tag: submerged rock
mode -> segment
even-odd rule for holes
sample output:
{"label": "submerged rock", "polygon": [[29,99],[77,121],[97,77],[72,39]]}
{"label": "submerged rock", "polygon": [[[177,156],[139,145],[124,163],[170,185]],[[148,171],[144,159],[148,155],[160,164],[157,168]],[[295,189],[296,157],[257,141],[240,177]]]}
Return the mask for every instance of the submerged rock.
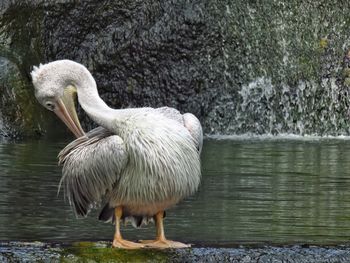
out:
{"label": "submerged rock", "polygon": [[[348,104],[349,82],[349,53],[350,48],[348,6],[341,1],[326,4],[318,1],[302,3],[282,0],[266,2],[218,0],[193,1],[181,0],[147,1],[103,1],[91,0],[83,1],[61,0],[43,1],[5,0],[0,5],[0,56],[14,63],[22,74],[18,78],[24,83],[23,90],[31,88],[29,74],[31,65],[63,58],[73,59],[86,65],[96,78],[102,98],[110,105],[117,108],[147,106],[157,107],[166,105],[196,114],[203,123],[205,132],[211,134],[265,134],[292,133],[296,134],[349,135],[349,113]],[[93,123],[80,113],[85,126],[90,128]],[[41,130],[35,120],[32,129]],[[23,127],[16,125],[14,130],[22,131]],[[28,114],[38,111],[32,107]],[[2,113],[3,123],[6,114]]]}

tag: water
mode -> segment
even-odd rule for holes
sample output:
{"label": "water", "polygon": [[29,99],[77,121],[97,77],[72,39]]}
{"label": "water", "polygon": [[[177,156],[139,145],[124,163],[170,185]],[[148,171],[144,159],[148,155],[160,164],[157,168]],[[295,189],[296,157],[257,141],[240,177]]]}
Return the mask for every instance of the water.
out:
{"label": "water", "polygon": [[[169,238],[201,244],[227,245],[241,243],[295,243],[332,244],[347,243],[350,235],[350,140],[333,139],[325,140],[300,140],[250,139],[218,140],[206,139],[202,157],[203,175],[202,183],[198,193],[167,212],[165,226],[166,233]],[[56,162],[56,154],[66,143],[34,142],[15,144],[0,143],[0,240],[46,240],[50,241],[109,240],[113,237],[114,226],[97,221],[97,212],[91,213],[87,219],[76,219],[67,202],[64,202],[62,193],[57,197],[57,187],[61,174]],[[126,238],[135,239],[153,238],[155,227],[149,226],[144,229],[122,228]]]}

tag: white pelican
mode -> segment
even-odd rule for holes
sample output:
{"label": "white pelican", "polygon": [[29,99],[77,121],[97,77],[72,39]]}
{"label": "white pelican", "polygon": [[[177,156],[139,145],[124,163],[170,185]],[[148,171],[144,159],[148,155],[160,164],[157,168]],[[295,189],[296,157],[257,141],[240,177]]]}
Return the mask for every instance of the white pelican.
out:
{"label": "white pelican", "polygon": [[[200,182],[200,154],[203,140],[201,124],[195,116],[189,113],[181,114],[176,109],[167,107],[155,108],[112,109],[99,97],[95,80],[87,69],[81,64],[68,60],[59,60],[34,68],[31,74],[35,90],[35,96],[44,107],[56,113],[59,117],[75,135],[77,139],[65,147],[59,154],[59,161],[63,166],[61,183],[70,202],[77,215],[86,216],[90,209],[101,202],[105,205],[100,214],[100,220],[115,222],[115,233],[112,247],[131,249],[143,247],[168,248],[181,248],[190,246],[179,242],[167,240],[164,233],[163,224],[164,211],[196,191]],[[156,239],[138,243],[124,240],[120,232],[120,222],[129,218],[136,227],[151,220],[155,220],[157,231]],[[76,113],[74,101],[76,95],[81,106],[91,119],[101,126],[85,134],[80,124]]]}

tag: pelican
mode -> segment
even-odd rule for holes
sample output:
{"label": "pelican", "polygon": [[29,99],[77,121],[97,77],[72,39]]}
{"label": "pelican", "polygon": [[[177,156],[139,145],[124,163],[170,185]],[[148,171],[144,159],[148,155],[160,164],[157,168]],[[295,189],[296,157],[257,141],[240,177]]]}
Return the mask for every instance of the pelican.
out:
{"label": "pelican", "polygon": [[[100,205],[104,206],[98,219],[115,223],[115,232],[112,246],[117,248],[132,249],[145,247],[160,248],[184,248],[190,245],[166,239],[163,224],[165,211],[183,199],[195,193],[198,188],[201,176],[200,165],[200,155],[203,139],[201,123],[192,113],[181,114],[178,110],[169,107],[149,108],[112,109],[99,97],[96,82],[85,66],[71,60],[58,60],[34,68],[31,74],[37,100],[47,109],[54,112],[66,125],[77,138],[63,149],[59,154],[59,162],[62,166],[62,177],[60,183],[76,215],[86,217],[90,210]],[[125,221],[131,221],[132,225],[138,227],[153,220],[156,225],[156,240],[144,240],[134,242],[123,239],[120,230],[120,224]],[[83,110],[99,126],[87,133],[83,131],[76,113],[75,102],[76,97]]]}

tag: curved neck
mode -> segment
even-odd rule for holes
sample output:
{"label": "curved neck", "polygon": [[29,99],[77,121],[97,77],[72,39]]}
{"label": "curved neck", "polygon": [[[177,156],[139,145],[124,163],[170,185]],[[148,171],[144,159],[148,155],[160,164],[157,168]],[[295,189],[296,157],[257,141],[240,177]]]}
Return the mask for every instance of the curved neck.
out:
{"label": "curved neck", "polygon": [[96,83],[94,79],[90,73],[85,67],[81,66],[75,70],[72,70],[73,77],[71,80],[72,84],[77,88],[78,100],[81,106],[91,119],[101,126],[107,129],[112,130],[115,128],[113,124],[114,124],[117,116],[117,111],[109,107],[100,97],[98,93]]}

